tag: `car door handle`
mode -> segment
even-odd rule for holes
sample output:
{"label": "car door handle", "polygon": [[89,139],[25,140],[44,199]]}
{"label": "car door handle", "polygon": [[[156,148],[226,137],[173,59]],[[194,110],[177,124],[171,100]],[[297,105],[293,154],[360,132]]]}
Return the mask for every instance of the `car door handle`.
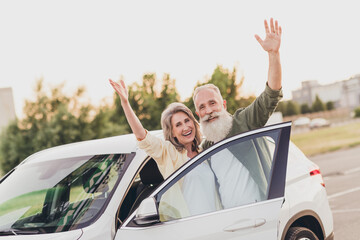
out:
{"label": "car door handle", "polygon": [[242,220],[223,229],[223,231],[228,232],[233,232],[250,228],[255,228],[264,225],[266,222],[266,220],[262,218],[257,218],[259,219],[248,219]]}

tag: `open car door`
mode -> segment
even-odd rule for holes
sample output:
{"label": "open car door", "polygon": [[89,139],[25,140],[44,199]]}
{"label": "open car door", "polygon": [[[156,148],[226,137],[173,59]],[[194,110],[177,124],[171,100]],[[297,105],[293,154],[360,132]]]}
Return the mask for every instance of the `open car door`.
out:
{"label": "open car door", "polygon": [[159,240],[178,239],[272,239],[277,239],[279,217],[284,198],[287,162],[291,124],[290,122],[269,126],[240,134],[222,141],[207,149],[185,164],[167,179],[147,198],[142,202],[137,210],[127,218],[117,231],[115,239],[155,239]]}

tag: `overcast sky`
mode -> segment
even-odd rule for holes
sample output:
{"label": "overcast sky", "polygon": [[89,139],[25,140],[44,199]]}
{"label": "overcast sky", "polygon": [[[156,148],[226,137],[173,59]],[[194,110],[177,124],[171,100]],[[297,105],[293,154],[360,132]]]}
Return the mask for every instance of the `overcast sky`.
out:
{"label": "overcast sky", "polygon": [[102,99],[112,97],[113,91],[108,82],[108,77],[117,80],[122,76],[128,85],[135,81],[140,82],[144,73],[155,72],[160,80],[165,72],[176,79],[177,88],[183,100],[189,97],[196,83],[210,76],[218,64],[230,69],[236,66],[245,77],[244,94],[259,94],[264,88],[267,77],[267,55],[255,39],[254,34],[265,37],[263,20],[272,17],[278,20],[283,29],[282,44],[280,49],[283,72],[284,99],[290,99],[292,90],[299,88],[303,80],[317,80],[322,84],[343,80],[360,73],[360,17],[357,1],[302,0],[298,1],[285,0],[281,1],[255,0],[243,1],[239,0],[229,1],[191,0],[173,1],[169,0],[119,1],[81,1],[71,0],[53,1],[1,0],[0,5],[0,87],[12,87],[17,115],[21,115],[24,99],[32,99],[36,80],[43,77],[46,86],[55,86],[65,81],[66,91],[73,92],[78,86],[86,86],[88,99],[95,105],[101,104]]}

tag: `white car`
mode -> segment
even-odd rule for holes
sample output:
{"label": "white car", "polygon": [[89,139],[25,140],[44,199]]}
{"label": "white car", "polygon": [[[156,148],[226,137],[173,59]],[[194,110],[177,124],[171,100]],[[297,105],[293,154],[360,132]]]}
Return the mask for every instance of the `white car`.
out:
{"label": "white car", "polygon": [[300,117],[296,119],[293,123],[295,127],[305,127],[309,126],[309,125],[311,121],[308,117]]}
{"label": "white car", "polygon": [[[0,239],[81,239],[158,239],[288,239],[333,239],[333,222],[324,185],[318,168],[310,161],[289,141],[291,123],[282,123],[243,133],[220,142],[190,160],[164,181],[154,160],[138,147],[134,135],[126,135],[65,145],[44,150],[30,156],[0,180]],[[204,188],[193,189],[195,194],[187,198],[183,193],[183,186],[189,175],[197,173],[197,179],[202,179],[201,172],[197,171],[202,166],[212,166],[212,159],[219,158],[226,162],[225,154],[231,151],[245,167],[256,183],[260,194],[258,199],[248,199],[246,203],[228,208],[220,205],[218,209],[203,211],[204,207],[196,196],[197,190],[204,190],[215,183],[205,183]],[[217,198],[222,201],[221,181],[216,186]],[[229,183],[236,182],[237,177],[230,174]],[[161,136],[162,131],[156,131],[151,133]]]}
{"label": "white car", "polygon": [[330,126],[330,122],[327,120],[323,118],[315,118],[311,120],[309,126],[311,129],[324,127],[328,127]]}

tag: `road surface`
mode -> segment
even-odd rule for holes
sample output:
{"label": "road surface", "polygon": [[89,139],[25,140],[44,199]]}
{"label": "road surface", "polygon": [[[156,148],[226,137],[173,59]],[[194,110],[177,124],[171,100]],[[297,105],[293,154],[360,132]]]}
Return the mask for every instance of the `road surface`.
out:
{"label": "road surface", "polygon": [[340,240],[360,240],[360,147],[348,149],[320,155],[309,158],[319,166],[326,185],[327,192],[334,219],[334,227],[335,239]]}

